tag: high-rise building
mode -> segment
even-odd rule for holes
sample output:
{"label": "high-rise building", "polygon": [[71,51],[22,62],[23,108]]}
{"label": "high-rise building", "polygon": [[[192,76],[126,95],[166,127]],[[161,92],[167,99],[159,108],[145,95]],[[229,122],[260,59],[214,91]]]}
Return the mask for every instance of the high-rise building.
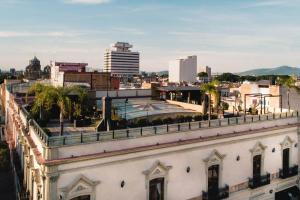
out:
{"label": "high-rise building", "polygon": [[189,82],[194,82],[196,81],[197,71],[197,56],[193,55],[194,56],[189,56],[186,58],[176,59],[175,61],[171,61],[169,64],[169,82],[184,82],[182,81]]}
{"label": "high-rise building", "polygon": [[111,45],[111,49],[107,49],[105,52],[104,57],[104,72],[111,72],[112,76],[117,76],[124,77],[139,74],[139,52],[133,52],[130,50],[133,46],[131,44],[123,42],[117,42]]}
{"label": "high-rise building", "polygon": [[199,77],[199,81],[206,83],[211,81],[212,79],[212,77],[211,68],[207,66],[205,67],[201,67],[199,71],[199,73],[204,72],[208,75],[207,76]]}

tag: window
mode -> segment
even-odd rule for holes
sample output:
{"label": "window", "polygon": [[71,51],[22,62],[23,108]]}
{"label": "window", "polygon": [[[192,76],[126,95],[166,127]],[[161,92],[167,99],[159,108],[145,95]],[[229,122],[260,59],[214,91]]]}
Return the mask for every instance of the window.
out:
{"label": "window", "polygon": [[252,161],[253,169],[252,167],[253,175],[253,179],[258,178],[263,174],[265,173],[264,166],[264,158],[265,150],[267,147],[263,145],[259,142],[258,141],[255,145],[250,151],[252,154]]}
{"label": "window", "polygon": [[261,175],[261,162],[262,158],[261,160],[262,156],[261,155],[257,155],[253,157],[253,178],[259,178]]}
{"label": "window", "polygon": [[208,193],[209,199],[214,199],[218,196],[219,186],[219,165],[213,165],[208,168]]}
{"label": "window", "polygon": [[151,168],[143,172],[143,175],[144,173],[146,180],[145,178],[146,183],[147,195],[146,199],[149,200],[166,200],[167,198],[167,191],[168,175],[169,171],[172,167],[171,166],[167,166],[162,163],[158,161],[154,163],[154,164]]}
{"label": "window", "polygon": [[283,148],[283,152],[282,156],[283,154],[282,165],[283,173],[284,173],[288,172],[289,168],[289,157],[290,149],[288,148],[284,149]]}
{"label": "window", "polygon": [[151,180],[149,184],[149,200],[164,200],[164,178],[158,178]]}

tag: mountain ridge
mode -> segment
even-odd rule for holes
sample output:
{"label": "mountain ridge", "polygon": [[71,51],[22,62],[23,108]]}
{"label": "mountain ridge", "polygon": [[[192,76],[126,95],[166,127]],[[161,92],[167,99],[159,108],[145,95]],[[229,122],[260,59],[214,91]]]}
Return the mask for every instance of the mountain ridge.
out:
{"label": "mountain ridge", "polygon": [[288,66],[278,66],[280,67],[268,68],[261,68],[257,69],[249,70],[243,72],[237,73],[240,76],[245,76],[249,75],[254,76],[271,75],[300,75],[300,68]]}

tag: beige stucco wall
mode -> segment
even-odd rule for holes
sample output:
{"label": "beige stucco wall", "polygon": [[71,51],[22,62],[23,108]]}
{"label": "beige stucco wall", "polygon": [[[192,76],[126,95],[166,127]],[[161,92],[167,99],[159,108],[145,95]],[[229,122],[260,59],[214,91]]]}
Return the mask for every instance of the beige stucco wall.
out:
{"label": "beige stucco wall", "polygon": [[201,105],[186,103],[177,101],[167,100],[166,101],[166,102],[171,104],[180,106],[184,108],[185,109],[193,110],[199,112],[203,113],[203,106]]}

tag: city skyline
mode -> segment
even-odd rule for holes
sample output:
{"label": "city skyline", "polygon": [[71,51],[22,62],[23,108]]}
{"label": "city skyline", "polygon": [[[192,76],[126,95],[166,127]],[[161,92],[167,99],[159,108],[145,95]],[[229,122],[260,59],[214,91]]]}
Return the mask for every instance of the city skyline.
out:
{"label": "city skyline", "polygon": [[298,54],[300,53],[299,32],[300,19],[297,11],[300,6],[300,1],[296,0],[223,1],[193,1],[185,2],[176,0],[172,1],[102,0],[68,0],[40,1],[30,0],[2,0],[0,7],[0,18],[6,20],[0,20],[0,42],[1,68],[7,69],[13,67],[20,69],[28,65],[28,60],[35,56],[40,59],[42,65],[49,64],[50,60],[78,62],[87,62],[91,68],[103,68],[103,54],[110,44],[119,41],[130,42],[141,55],[141,71],[156,71],[167,70],[169,61],[179,57],[198,55],[198,66],[211,66],[215,72],[231,71],[236,72],[247,70],[257,67],[276,67],[282,65],[299,66],[300,60]]}

